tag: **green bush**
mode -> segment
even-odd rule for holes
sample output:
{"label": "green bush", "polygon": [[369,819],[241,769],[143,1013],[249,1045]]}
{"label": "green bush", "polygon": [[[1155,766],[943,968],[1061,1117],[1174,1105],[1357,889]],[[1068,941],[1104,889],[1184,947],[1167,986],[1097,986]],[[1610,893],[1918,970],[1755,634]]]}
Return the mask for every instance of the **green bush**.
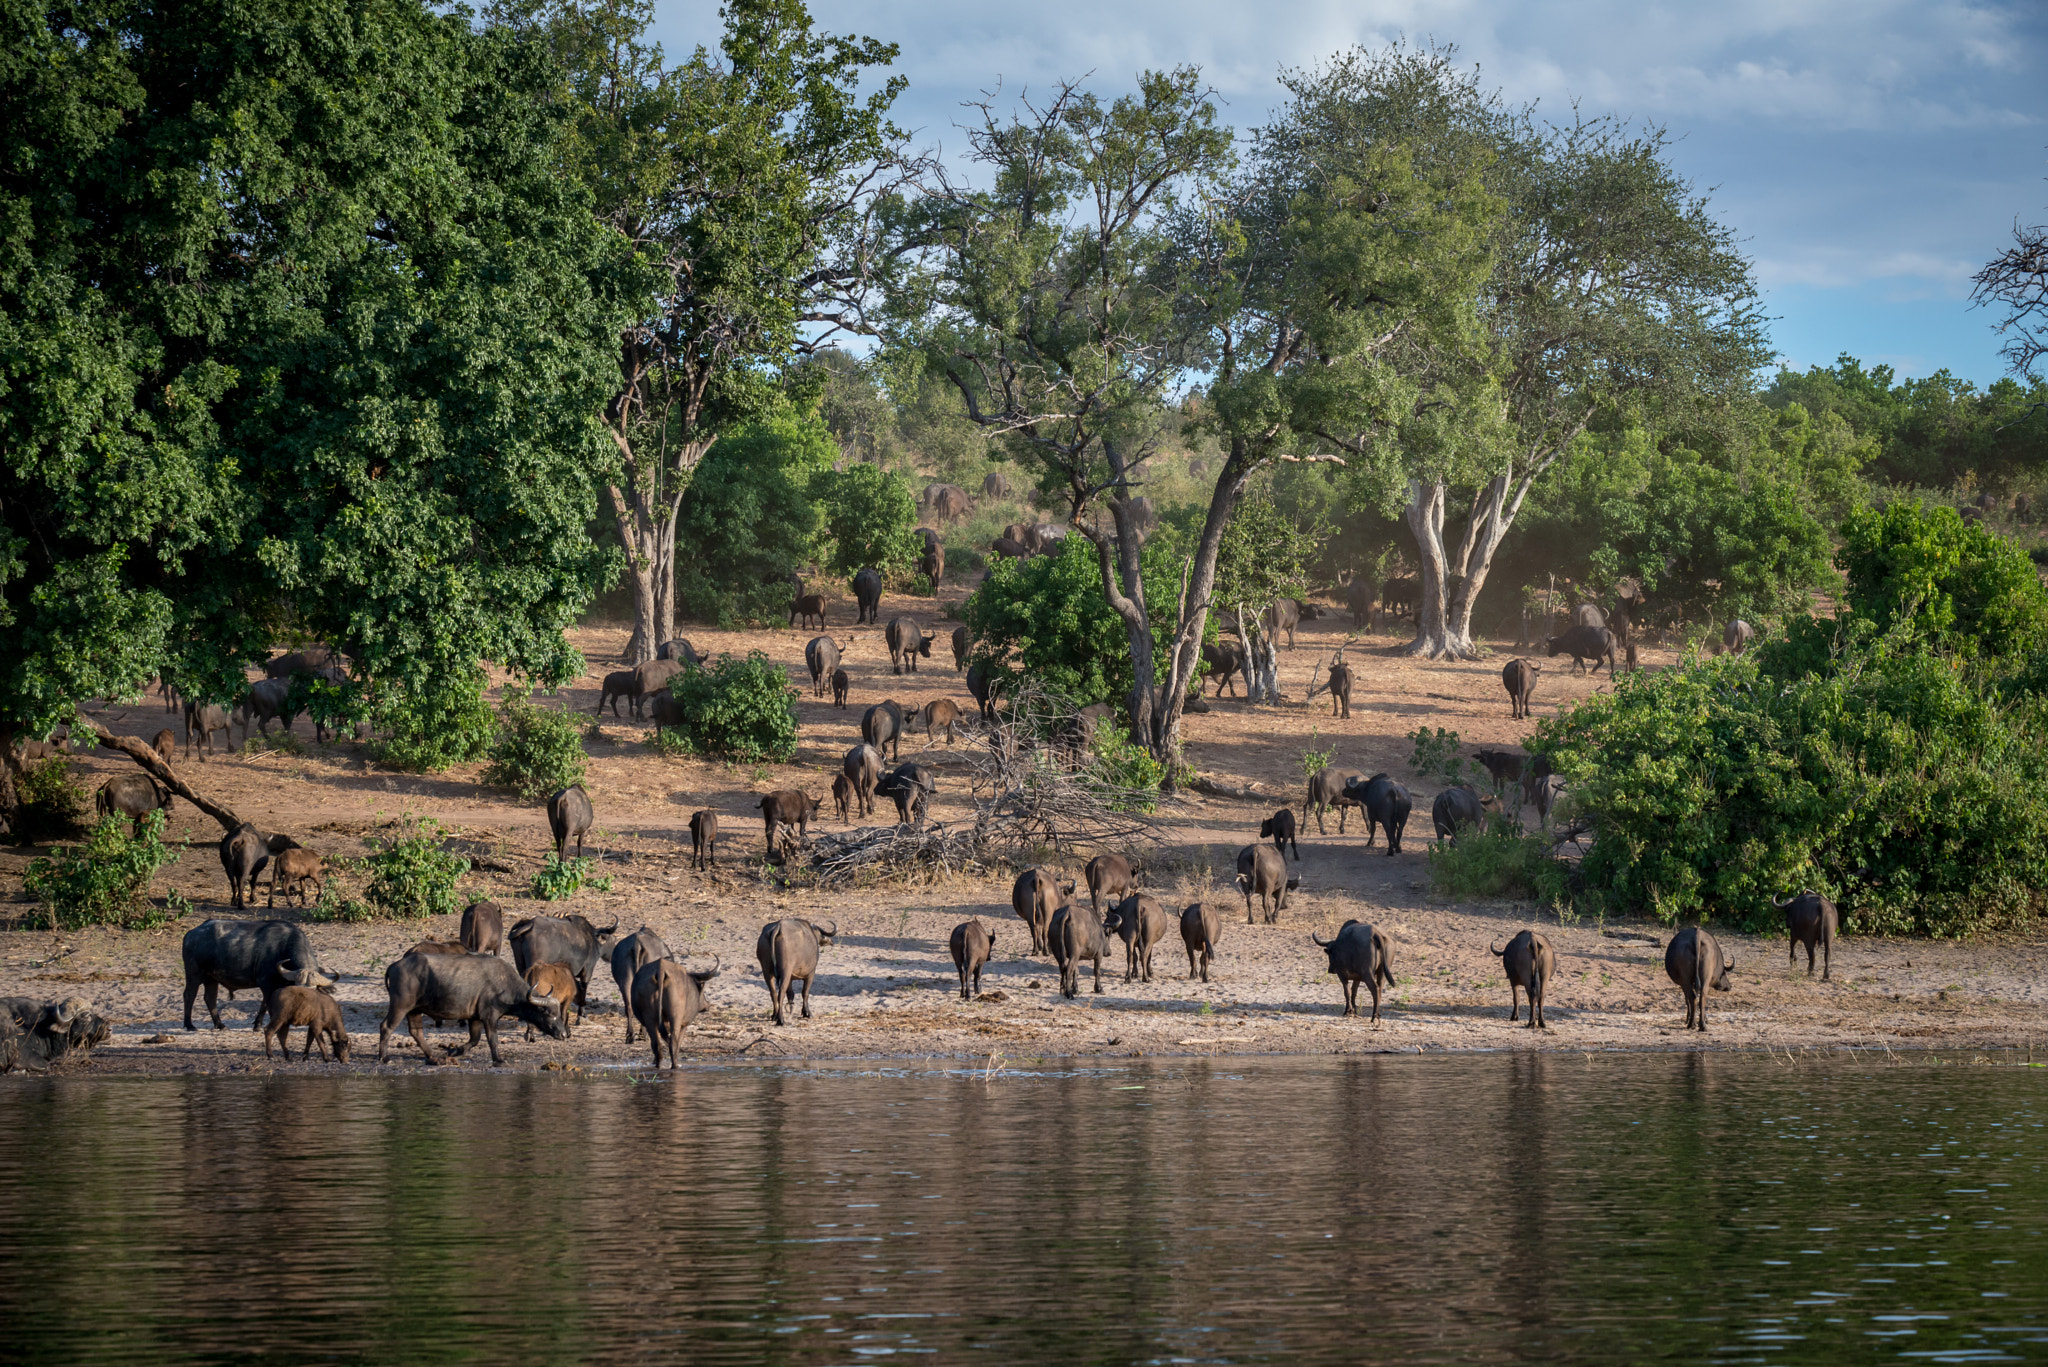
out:
{"label": "green bush", "polygon": [[109,924],[130,928],[147,928],[169,919],[147,901],[147,892],[157,870],[177,861],[181,852],[167,849],[160,840],[166,817],[159,810],[144,815],[139,837],[130,833],[131,822],[120,816],[108,817],[95,826],[81,846],[59,848],[54,856],[33,860],[24,877],[24,890],[44,904],[50,929],[74,929],[93,924]]}
{"label": "green bush", "polygon": [[1852,612],[1884,630],[1907,614],[1915,631],[1935,648],[1967,656],[2010,659],[2039,649],[2048,635],[2048,597],[2029,557],[2016,543],[1962,519],[1952,507],[1921,507],[1901,499],[1883,510],[1859,509],[1848,518],[1838,561],[1848,576],[1847,603]]}
{"label": "green bush", "polygon": [[906,484],[870,464],[855,463],[840,471],[825,471],[813,480],[814,495],[825,511],[826,528],[833,542],[828,568],[846,575],[871,566],[887,577],[904,575],[914,568],[923,548],[914,531],[917,521],[917,502]]}
{"label": "green bush", "polygon": [[1765,650],[1617,680],[1612,694],[1591,697],[1540,723],[1530,748],[1545,752],[1573,789],[1575,815],[1591,821],[1597,836],[1582,866],[1589,899],[1614,911],[1651,911],[1667,922],[1708,915],[1757,930],[1780,924],[1770,902],[1810,885],[1832,895],[1859,931],[1953,936],[2027,919],[2048,879],[2048,706],[2034,694],[2003,700],[1953,660],[1925,649],[1907,626],[1879,636],[1867,629],[1845,633],[1828,670],[1791,677],[1772,672],[1774,656]]}
{"label": "green bush", "polygon": [[596,861],[590,857],[573,857],[563,861],[550,851],[545,857],[543,866],[533,877],[529,890],[535,898],[547,901],[566,900],[586,885],[598,891],[608,891],[612,885],[609,877],[591,877]]}
{"label": "green bush", "polygon": [[1568,880],[1565,865],[1554,857],[1548,840],[1539,835],[1522,833],[1513,822],[1496,817],[1480,830],[1466,831],[1457,842],[1437,841],[1426,850],[1434,891],[1448,897],[1469,900],[1509,899],[1535,902],[1544,906],[1563,907],[1568,902]]}
{"label": "green bush", "polygon": [[786,620],[791,598],[788,576],[812,560],[826,524],[812,482],[828,473],[838,450],[829,431],[817,416],[786,413],[740,426],[717,441],[692,476],[677,519],[677,598],[683,609],[693,617],[727,627],[767,620]]}
{"label": "green bush", "polygon": [[1090,774],[1101,783],[1115,789],[1128,790],[1128,796],[1120,795],[1109,803],[1110,809],[1149,812],[1157,810],[1157,792],[1169,770],[1145,749],[1130,741],[1127,727],[1108,721],[1098,721],[1090,738]]}
{"label": "green bush", "polygon": [[534,704],[524,690],[508,689],[499,711],[502,727],[482,777],[485,784],[510,789],[528,801],[539,800],[559,790],[582,781],[588,764],[581,739],[584,728],[582,718]]}
{"label": "green bush", "polygon": [[707,666],[690,668],[670,680],[669,691],[685,718],[679,727],[659,728],[649,743],[662,752],[692,754],[739,763],[786,762],[795,756],[797,745],[796,690],[784,670],[759,651],[740,658],[724,654]]}
{"label": "green bush", "polygon": [[1409,763],[1412,771],[1422,777],[1440,776],[1446,784],[1455,784],[1464,776],[1466,762],[1458,753],[1460,742],[1459,733],[1440,728],[1419,727],[1407,736],[1414,746]]}
{"label": "green bush", "polygon": [[346,895],[337,879],[330,876],[323,881],[320,894],[314,904],[301,912],[301,919],[310,922],[335,923],[360,923],[374,920],[374,912],[367,903]]}
{"label": "green bush", "polygon": [[376,842],[382,847],[363,861],[370,877],[363,894],[369,904],[384,915],[403,920],[418,920],[441,914],[458,915],[464,906],[456,884],[470,869],[469,861],[440,849],[440,824],[430,818],[401,817],[396,836]]}
{"label": "green bush", "polygon": [[16,788],[19,807],[12,838],[19,845],[74,838],[86,829],[89,807],[85,788],[73,779],[63,756],[53,756],[26,766]]}
{"label": "green bush", "polygon": [[375,694],[371,708],[372,721],[386,736],[372,747],[373,758],[384,767],[407,772],[436,772],[486,755],[497,734],[497,720],[483,695],[487,681],[481,669],[474,669],[433,688],[384,687]]}

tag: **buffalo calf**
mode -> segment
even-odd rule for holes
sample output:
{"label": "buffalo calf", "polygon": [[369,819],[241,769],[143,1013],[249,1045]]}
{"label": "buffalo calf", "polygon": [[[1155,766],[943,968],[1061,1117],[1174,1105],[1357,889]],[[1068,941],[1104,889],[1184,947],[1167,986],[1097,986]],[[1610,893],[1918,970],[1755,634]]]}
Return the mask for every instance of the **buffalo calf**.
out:
{"label": "buffalo calf", "polygon": [[1813,974],[1817,948],[1823,961],[1822,980],[1828,980],[1831,972],[1831,948],[1839,928],[1839,913],[1833,901],[1813,890],[1809,889],[1783,902],[1773,901],[1773,906],[1785,914],[1788,928],[1788,963],[1796,964],[1797,948],[1803,944],[1807,950],[1809,978]]}
{"label": "buffalo calf", "polygon": [[702,809],[692,814],[689,825],[692,842],[692,868],[701,871],[715,865],[715,844],[718,832],[718,813],[709,809]]}
{"label": "buffalo calf", "polygon": [[1490,952],[1501,959],[1511,990],[1510,1022],[1516,1020],[1519,1007],[1518,991],[1527,995],[1530,1010],[1529,1029],[1544,1029],[1543,1008],[1546,984],[1556,973],[1556,956],[1546,937],[1537,932],[1525,930],[1513,937],[1505,947],[1490,947]]}
{"label": "buffalo calf", "polygon": [[1277,850],[1286,851],[1291,849],[1295,860],[1299,863],[1296,822],[1291,808],[1281,808],[1262,822],[1259,833],[1262,838],[1271,840]]}
{"label": "buffalo calf", "polygon": [[970,1001],[980,990],[980,978],[984,967],[990,959],[996,931],[984,926],[976,917],[960,924],[952,930],[949,946],[959,979],[961,1001]]}
{"label": "buffalo calf", "polygon": [[1209,968],[1220,939],[1220,917],[1214,908],[1204,903],[1194,903],[1185,908],[1180,917],[1180,931],[1189,959],[1189,979],[1193,980],[1199,971],[1201,982],[1209,982]]}
{"label": "buffalo calf", "polygon": [[328,1059],[331,1046],[334,1061],[347,1063],[350,1046],[339,1006],[331,996],[314,988],[292,985],[279,987],[266,994],[265,1005],[270,1020],[264,1032],[266,1058],[271,1057],[272,1039],[277,1040],[288,1061],[289,1057],[289,1032],[295,1026],[306,1026],[307,1035],[300,1061],[307,1061],[317,1044],[324,1060]]}
{"label": "buffalo calf", "polygon": [[470,904],[462,913],[459,933],[461,942],[468,953],[499,955],[503,944],[503,909],[497,902],[486,900]]}

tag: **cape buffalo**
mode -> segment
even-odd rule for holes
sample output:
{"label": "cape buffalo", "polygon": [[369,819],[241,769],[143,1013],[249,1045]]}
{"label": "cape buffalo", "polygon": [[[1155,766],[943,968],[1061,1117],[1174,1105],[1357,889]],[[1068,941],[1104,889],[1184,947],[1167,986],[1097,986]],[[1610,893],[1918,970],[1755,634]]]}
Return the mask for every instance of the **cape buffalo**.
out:
{"label": "cape buffalo", "polygon": [[1144,871],[1122,855],[1104,854],[1092,858],[1085,867],[1084,876],[1091,895],[1091,904],[1098,920],[1104,915],[1104,900],[1114,894],[1121,894],[1139,889],[1144,880]]}
{"label": "cape buffalo", "polygon": [[1345,796],[1364,808],[1368,825],[1368,849],[1373,844],[1377,831],[1383,828],[1388,836],[1387,857],[1399,854],[1401,837],[1412,809],[1412,801],[1405,787],[1381,772],[1362,784],[1355,781],[1346,785]]}
{"label": "cape buffalo", "polygon": [[1319,834],[1327,835],[1324,817],[1327,810],[1333,807],[1339,812],[1340,834],[1344,833],[1349,808],[1361,805],[1348,791],[1353,785],[1363,785],[1367,778],[1361,771],[1326,768],[1309,777],[1302,813],[1302,822],[1306,822],[1313,807]]}
{"label": "cape buffalo", "polygon": [[604,947],[604,942],[615,934],[618,924],[616,920],[608,927],[598,928],[582,915],[558,917],[544,915],[521,920],[512,929],[509,935],[515,966],[522,977],[534,963],[560,963],[569,969],[576,982],[575,1004],[579,1024],[585,1011],[589,977]]}
{"label": "cape buffalo", "polygon": [[800,617],[804,626],[808,627],[814,624],[821,629],[825,626],[826,600],[822,594],[799,595],[792,601],[788,625],[796,626]]}
{"label": "cape buffalo", "polygon": [[1502,681],[1511,698],[1511,716],[1517,720],[1529,717],[1529,700],[1541,671],[1541,666],[1521,657],[1507,662],[1502,671]]}
{"label": "cape buffalo", "polygon": [[1433,801],[1432,820],[1437,840],[1449,839],[1454,845],[1461,830],[1483,825],[1487,813],[1502,810],[1500,800],[1491,794],[1482,796],[1468,784],[1461,783],[1442,791]]}
{"label": "cape buffalo", "polygon": [[253,901],[258,877],[275,853],[289,847],[289,839],[281,835],[266,836],[251,823],[245,822],[221,838],[219,852],[224,871],[230,882],[232,907],[240,911]]}
{"label": "cape buffalo", "polygon": [[330,1044],[334,1061],[347,1063],[350,1046],[339,1006],[332,997],[315,989],[295,985],[281,987],[266,995],[265,1007],[271,1021],[264,1033],[266,1058],[271,1057],[272,1040],[276,1039],[289,1060],[289,1032],[295,1026],[305,1025],[308,1034],[300,1061],[307,1061],[317,1044],[324,1060],[328,1059]]}
{"label": "cape buffalo", "polygon": [[1012,902],[1013,911],[1029,928],[1032,940],[1031,953],[1049,953],[1048,933],[1052,917],[1070,901],[1076,890],[1075,881],[1060,882],[1048,869],[1034,865],[1020,873],[1013,885]]}
{"label": "cape buffalo", "polygon": [[1543,1006],[1547,982],[1556,974],[1557,958],[1546,937],[1536,931],[1524,930],[1511,939],[1505,947],[1490,947],[1490,952],[1500,958],[1511,989],[1510,1022],[1516,1020],[1519,1007],[1518,990],[1527,995],[1530,1009],[1529,1029],[1547,1028],[1543,1019]]}
{"label": "cape buffalo", "polygon": [[1773,900],[1773,906],[1785,914],[1788,928],[1788,963],[1796,964],[1797,948],[1804,943],[1807,952],[1809,978],[1813,974],[1817,947],[1823,960],[1822,980],[1828,980],[1831,972],[1831,947],[1839,927],[1839,913],[1832,901],[1816,891],[1809,889],[1782,902]]}
{"label": "cape buffalo", "polygon": [[920,656],[929,658],[936,635],[923,633],[916,617],[900,616],[892,619],[885,629],[885,636],[892,664],[892,673],[917,672],[917,660]]}
{"label": "cape buffalo", "polygon": [[705,871],[715,865],[715,844],[718,832],[718,814],[710,809],[702,809],[692,814],[689,824],[692,842],[691,867],[698,871]]}
{"label": "cape buffalo", "polygon": [[991,957],[996,931],[985,926],[977,918],[958,924],[951,933],[949,947],[958,975],[961,1001],[970,1001],[980,990],[980,980],[983,969]]}
{"label": "cape buffalo", "polygon": [[693,971],[665,958],[645,964],[631,981],[630,1014],[640,1022],[653,1049],[655,1068],[660,1069],[665,1046],[671,1070],[677,1066],[679,1045],[690,1022],[706,1008],[704,990],[707,983],[721,972],[717,959],[709,970]]}
{"label": "cape buffalo", "polygon": [[1723,645],[1726,650],[1736,654],[1744,653],[1754,641],[1755,631],[1751,625],[1740,619],[1733,619],[1726,625],[1723,635]]}
{"label": "cape buffalo", "polygon": [[420,1049],[423,1064],[437,1064],[419,1028],[422,1015],[469,1025],[469,1042],[449,1049],[449,1057],[459,1057],[476,1044],[480,1034],[487,1038],[493,1065],[502,1065],[496,1024],[504,1016],[517,1018],[557,1039],[568,1038],[564,1004],[530,986],[520,970],[498,957],[468,954],[451,956],[408,953],[388,967],[384,977],[390,1004],[379,1031],[378,1062],[385,1061],[390,1034],[402,1021]]}
{"label": "cape buffalo", "polygon": [[1072,998],[1078,994],[1078,973],[1081,960],[1092,961],[1094,975],[1094,993],[1103,993],[1101,978],[1102,962],[1108,952],[1104,926],[1099,918],[1070,902],[1055,912],[1048,928],[1047,938],[1060,975],[1060,990],[1065,997]]}
{"label": "cape buffalo", "polygon": [[501,952],[503,941],[503,909],[497,902],[487,900],[471,903],[462,913],[459,933],[460,941],[467,952],[497,956]]}
{"label": "cape buffalo", "polygon": [[852,579],[851,586],[857,601],[857,618],[856,625],[876,623],[883,586],[881,575],[874,568],[862,568]]}
{"label": "cape buffalo", "polygon": [[963,625],[955,628],[951,635],[951,648],[957,672],[964,668],[971,643],[971,638],[968,628]]}
{"label": "cape buffalo", "polygon": [[584,839],[594,822],[594,812],[587,793],[579,783],[559,790],[547,798],[546,809],[558,861],[564,858],[566,845],[572,835],[576,842],[579,858],[585,851]]}
{"label": "cape buffalo", "polygon": [[1113,906],[1105,922],[1105,932],[1121,937],[1126,947],[1127,969],[1124,981],[1151,981],[1153,953],[1157,945],[1172,928],[1174,922],[1155,900],[1143,893],[1132,893]]}
{"label": "cape buffalo", "polygon": [[1391,989],[1395,982],[1386,938],[1371,925],[1348,919],[1331,940],[1325,941],[1311,932],[1311,940],[1327,954],[1328,971],[1338,977],[1345,996],[1344,1016],[1358,1015],[1357,992],[1361,984],[1366,986],[1372,997],[1371,1021],[1378,1022],[1382,984]]}
{"label": "cape buffalo", "polygon": [[831,677],[832,699],[834,707],[843,710],[847,705],[850,688],[850,678],[844,667],[833,671]]}
{"label": "cape buffalo", "polygon": [[1232,696],[1238,696],[1236,680],[1244,665],[1244,652],[1237,643],[1225,641],[1204,644],[1201,649],[1202,662],[1207,667],[1209,679],[1215,684],[1215,698],[1221,698],[1226,687],[1231,690]]}
{"label": "cape buffalo", "polygon": [[1333,662],[1329,667],[1327,687],[1331,695],[1333,717],[1348,719],[1350,715],[1350,702],[1352,686],[1352,673],[1349,666],[1340,659]]}
{"label": "cape buffalo", "polygon": [[[237,990],[255,989],[265,993],[289,984],[331,989],[335,979],[323,971],[310,939],[300,926],[280,920],[244,921],[212,919],[186,933],[181,948],[185,976],[184,997],[184,1026],[189,1032],[196,1029],[191,1015],[195,998],[203,986],[206,1005],[216,1029],[224,1029],[218,1006],[218,991],[227,990],[230,1001]],[[266,1014],[260,1004],[251,1028],[260,1029]]]}
{"label": "cape buffalo", "polygon": [[867,708],[863,715],[860,728],[863,741],[890,760],[900,760],[900,745],[907,729],[904,711],[900,705],[891,698]]}
{"label": "cape buffalo", "polygon": [[1289,893],[1300,886],[1300,876],[1288,877],[1284,858],[1275,848],[1265,845],[1249,845],[1239,852],[1236,863],[1236,881],[1245,898],[1248,925],[1254,923],[1252,900],[1256,894],[1266,924],[1277,924],[1279,912],[1286,907]]}
{"label": "cape buffalo", "polygon": [[1180,931],[1189,959],[1188,979],[1193,980],[1198,970],[1203,983],[1209,982],[1209,968],[1220,940],[1220,916],[1214,908],[1205,903],[1194,903],[1185,908],[1180,917]]}
{"label": "cape buffalo", "polygon": [[1603,663],[1607,666],[1611,677],[1614,671],[1618,645],[1612,633],[1603,627],[1573,626],[1562,634],[1545,638],[1548,655],[1553,658],[1561,654],[1570,654],[1574,660],[1574,674],[1585,669],[1587,659],[1593,662],[1588,674],[1596,674]]}
{"label": "cape buffalo", "polygon": [[118,816],[131,820],[136,836],[141,836],[144,818],[149,812],[162,810],[167,818],[173,809],[174,799],[169,789],[148,774],[131,773],[114,775],[102,784],[95,797],[96,814],[102,819]]}
{"label": "cape buffalo", "polygon": [[620,994],[625,1021],[626,1043],[632,1044],[635,1015],[632,990],[636,975],[649,964],[668,957],[668,949],[657,933],[644,925],[639,931],[618,940],[611,951],[610,968]]}
{"label": "cape buffalo", "polygon": [[822,800],[795,790],[780,790],[763,796],[760,801],[764,822],[765,840],[770,853],[774,853],[776,842],[776,826],[785,824],[795,830],[799,842],[807,838],[808,822],[817,815]]}
{"label": "cape buffalo", "polygon": [[805,663],[813,682],[813,695],[820,698],[825,697],[828,679],[839,667],[842,656],[841,646],[829,636],[819,636],[810,640],[805,646]]}
{"label": "cape buffalo", "polygon": [[831,944],[836,934],[836,922],[820,924],[801,918],[784,918],[764,926],[757,941],[757,957],[770,995],[774,1022],[778,1026],[786,1025],[785,1004],[795,1004],[799,983],[802,991],[801,1017],[811,1018],[810,995],[822,947]]}
{"label": "cape buffalo", "polygon": [[1667,975],[1684,993],[1686,1004],[1685,1028],[1693,1028],[1697,1012],[1697,1029],[1706,1031],[1706,1006],[1708,989],[1725,992],[1731,990],[1730,975],[1735,965],[1732,959],[1726,957],[1714,937],[1699,927],[1686,927],[1675,935],[1667,948],[1665,963]]}

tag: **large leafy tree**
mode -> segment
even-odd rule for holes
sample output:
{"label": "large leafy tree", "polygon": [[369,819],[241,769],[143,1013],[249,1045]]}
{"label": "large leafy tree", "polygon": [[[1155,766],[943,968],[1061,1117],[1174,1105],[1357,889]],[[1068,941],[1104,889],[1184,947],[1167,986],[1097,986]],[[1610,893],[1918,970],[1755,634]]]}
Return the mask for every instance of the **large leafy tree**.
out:
{"label": "large leafy tree", "polygon": [[[1297,138],[1306,145],[1371,150],[1397,144],[1409,149],[1418,177],[1442,185],[1474,173],[1504,210],[1489,221],[1490,270],[1471,292],[1492,392],[1465,385],[1459,403],[1417,409],[1447,422],[1406,424],[1394,442],[1341,444],[1377,458],[1361,463],[1361,499],[1402,515],[1416,544],[1422,592],[1414,654],[1473,657],[1472,614],[1497,552],[1535,484],[1551,470],[1599,413],[1612,409],[1689,427],[1748,393],[1752,375],[1769,357],[1748,263],[1705,202],[1669,165],[1664,132],[1582,117],[1563,127],[1537,125],[1528,111],[1509,108],[1457,64],[1452,48],[1350,53],[1298,81]],[[1404,374],[1442,376],[1433,391],[1446,395],[1462,357],[1411,353]]]}
{"label": "large leafy tree", "polygon": [[593,194],[598,217],[650,270],[645,306],[620,336],[614,390],[602,410],[615,458],[606,497],[627,557],[636,610],[628,657],[649,659],[674,622],[676,519],[690,477],[723,428],[750,417],[766,393],[759,371],[823,346],[841,334],[871,332],[861,301],[874,268],[872,210],[899,164],[897,134],[885,117],[903,82],[893,77],[863,96],[862,83],[897,55],[892,44],[816,33],[802,0],[729,0],[720,52],[699,49],[673,66],[644,36],[652,0],[563,0],[537,8],[512,3],[496,11],[501,23],[545,32],[568,71],[564,100],[574,112],[577,132],[574,168]]}
{"label": "large leafy tree", "polygon": [[[0,740],[47,729],[84,697],[130,694],[160,671],[200,697],[227,698],[281,632],[343,642],[363,679],[419,699],[471,681],[480,657],[552,682],[576,665],[560,631],[610,573],[610,556],[587,539],[604,449],[599,424],[623,311],[601,297],[624,255],[595,227],[583,190],[556,172],[562,133],[549,55],[536,45],[403,0],[213,0],[173,6],[7,0],[0,12],[0,496]],[[0,769],[0,809],[13,810],[12,774]]]}

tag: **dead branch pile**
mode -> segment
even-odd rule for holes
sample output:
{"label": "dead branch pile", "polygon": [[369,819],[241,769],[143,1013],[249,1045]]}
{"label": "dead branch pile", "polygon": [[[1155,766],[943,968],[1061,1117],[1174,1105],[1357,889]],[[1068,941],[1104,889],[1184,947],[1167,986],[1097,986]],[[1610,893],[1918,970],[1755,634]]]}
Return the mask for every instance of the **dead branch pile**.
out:
{"label": "dead branch pile", "polygon": [[1070,853],[1080,848],[1118,848],[1159,839],[1155,822],[1145,814],[1162,799],[1154,790],[1122,786],[1105,777],[1090,755],[1082,725],[1094,723],[1064,698],[1028,679],[1011,689],[996,720],[966,719],[964,746],[921,750],[914,758],[949,779],[965,782],[975,809],[971,820],[860,828],[848,833],[813,837],[811,862],[824,885],[888,876],[936,877],[942,873],[979,872],[1001,862],[1028,862],[1047,849]]}

